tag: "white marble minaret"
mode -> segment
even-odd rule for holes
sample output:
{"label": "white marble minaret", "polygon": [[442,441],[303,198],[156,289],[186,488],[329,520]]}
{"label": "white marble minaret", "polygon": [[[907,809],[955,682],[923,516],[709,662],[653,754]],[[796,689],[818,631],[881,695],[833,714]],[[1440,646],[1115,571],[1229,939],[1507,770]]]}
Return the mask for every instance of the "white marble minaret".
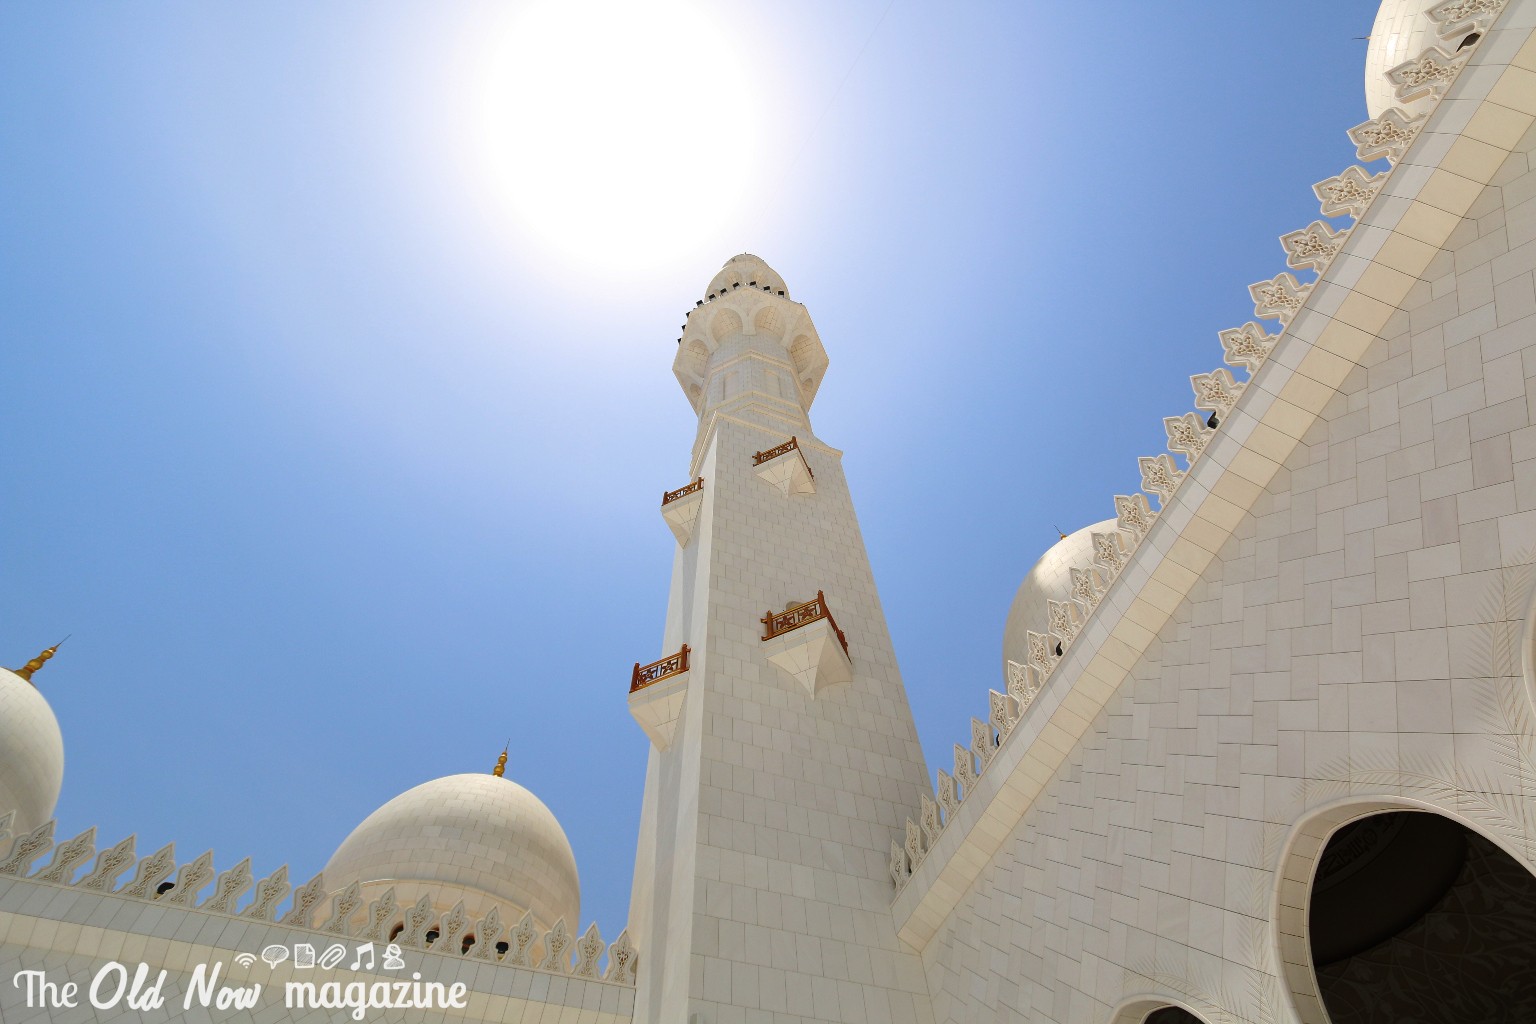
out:
{"label": "white marble minaret", "polygon": [[747,1021],[926,1022],[932,1017],[919,959],[899,945],[892,924],[889,849],[930,784],[837,450],[815,438],[807,415],[828,362],[806,308],[791,300],[782,279],[756,256],[740,255],[727,262],[689,317],[673,369],[701,420],[687,475],[662,507],[678,540],[660,663],[637,668],[630,708],[652,739],[631,911],[631,929],[641,950],[635,1024],[728,1024]]}

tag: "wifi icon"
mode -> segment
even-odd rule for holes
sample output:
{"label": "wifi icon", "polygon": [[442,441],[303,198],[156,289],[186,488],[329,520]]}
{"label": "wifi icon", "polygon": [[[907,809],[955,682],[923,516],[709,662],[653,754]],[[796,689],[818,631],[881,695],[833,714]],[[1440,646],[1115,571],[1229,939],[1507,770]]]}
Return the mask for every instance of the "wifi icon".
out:
{"label": "wifi icon", "polygon": [[234,959],[237,964],[243,967],[249,968],[253,965],[257,958],[254,954],[247,952],[235,954]]}

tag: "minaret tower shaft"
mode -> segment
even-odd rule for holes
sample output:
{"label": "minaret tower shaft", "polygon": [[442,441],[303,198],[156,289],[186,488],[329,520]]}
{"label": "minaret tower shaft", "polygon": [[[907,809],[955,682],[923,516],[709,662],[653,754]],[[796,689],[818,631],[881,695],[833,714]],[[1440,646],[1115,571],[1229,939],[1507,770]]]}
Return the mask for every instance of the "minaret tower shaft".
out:
{"label": "minaret tower shaft", "polygon": [[932,1016],[919,959],[900,945],[890,917],[889,847],[930,783],[837,450],[815,438],[808,415],[828,361],[806,308],[791,300],[780,276],[754,255],[729,260],[689,317],[673,369],[700,419],[685,488],[668,494],[662,509],[678,538],[660,663],[636,670],[630,705],[652,739],[630,917],[640,958],[635,1024],[712,1024],[764,1020],[928,1022]]}

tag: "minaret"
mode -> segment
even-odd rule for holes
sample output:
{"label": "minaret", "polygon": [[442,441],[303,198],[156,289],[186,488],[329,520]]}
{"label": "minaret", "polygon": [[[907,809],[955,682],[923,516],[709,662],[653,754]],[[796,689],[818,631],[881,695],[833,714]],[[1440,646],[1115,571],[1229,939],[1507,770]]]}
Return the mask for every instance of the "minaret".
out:
{"label": "minaret", "polygon": [[678,539],[660,661],[634,667],[630,709],[652,739],[630,917],[640,955],[635,1024],[707,1024],[768,1018],[769,1013],[815,1021],[931,1021],[920,959],[899,945],[892,922],[889,850],[930,783],[842,468],[841,453],[814,436],[808,414],[828,361],[806,308],[791,300],[783,280],[757,256],[740,255],[728,261],[688,316],[673,370],[700,419],[687,476],[664,496],[662,513]]}

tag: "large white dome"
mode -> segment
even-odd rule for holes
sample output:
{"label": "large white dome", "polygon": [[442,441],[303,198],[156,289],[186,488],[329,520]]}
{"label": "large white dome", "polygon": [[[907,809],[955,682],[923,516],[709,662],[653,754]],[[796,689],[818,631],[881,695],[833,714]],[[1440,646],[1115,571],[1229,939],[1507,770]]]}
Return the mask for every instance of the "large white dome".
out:
{"label": "large white dome", "polygon": [[1367,52],[1365,72],[1366,105],[1371,118],[1378,118],[1388,107],[1401,106],[1414,115],[1431,105],[1431,99],[1422,98],[1410,104],[1398,104],[1394,86],[1386,76],[1387,71],[1416,57],[1426,49],[1441,42],[1437,33],[1437,25],[1424,13],[1444,0],[1384,0],[1379,9],[1371,31]]}
{"label": "large white dome", "polygon": [[375,898],[392,885],[401,904],[408,905],[427,893],[441,913],[462,899],[472,920],[497,905],[503,921],[515,922],[530,909],[541,932],[562,917],[573,932],[578,929],[580,910],[579,880],[574,856],[565,833],[549,809],[531,792],[511,780],[488,774],[462,774],[432,780],[399,795],[368,816],[337,849],[324,870],[327,887],[336,890],[360,879],[366,899]]}
{"label": "large white dome", "polygon": [[1007,661],[1028,664],[1027,632],[1043,634],[1050,632],[1047,601],[1065,601],[1071,597],[1070,568],[1084,568],[1093,562],[1093,533],[1117,530],[1117,520],[1110,519],[1083,528],[1067,536],[1048,549],[1029,571],[1017,591],[1005,625],[1003,657],[1004,680],[1007,681]]}
{"label": "large white dome", "polygon": [[13,809],[17,814],[11,830],[16,834],[31,830],[51,818],[61,789],[64,763],[63,739],[60,729],[47,701],[33,684],[9,670],[0,669],[0,816]]}

